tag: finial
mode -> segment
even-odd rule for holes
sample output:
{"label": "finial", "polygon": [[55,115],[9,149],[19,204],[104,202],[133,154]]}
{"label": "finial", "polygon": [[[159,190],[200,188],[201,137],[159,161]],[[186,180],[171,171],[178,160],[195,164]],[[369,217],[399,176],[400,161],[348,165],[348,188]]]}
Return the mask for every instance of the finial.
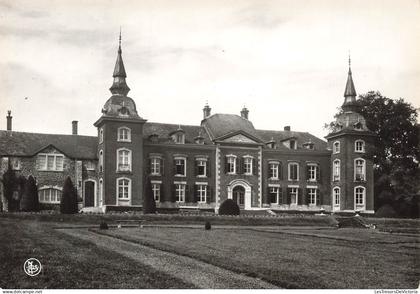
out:
{"label": "finial", "polygon": [[348,60],[349,68],[349,73],[351,73],[351,58],[350,49],[349,52]]}

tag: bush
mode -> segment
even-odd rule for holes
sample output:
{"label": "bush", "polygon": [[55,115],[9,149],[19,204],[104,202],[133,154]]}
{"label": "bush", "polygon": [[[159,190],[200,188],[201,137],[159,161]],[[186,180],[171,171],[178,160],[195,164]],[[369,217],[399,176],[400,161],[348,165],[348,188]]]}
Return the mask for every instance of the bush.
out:
{"label": "bush", "polygon": [[107,230],[108,228],[108,224],[104,221],[103,220],[100,224],[99,228],[102,230]]}
{"label": "bush", "polygon": [[147,177],[145,185],[144,197],[143,202],[143,213],[146,214],[155,214],[156,212],[156,204],[153,193],[152,186],[151,182],[150,177]]}
{"label": "bush", "polygon": [[25,184],[23,193],[20,205],[21,205],[21,210],[24,211],[39,211],[39,207],[38,190],[35,180],[32,176],[29,176],[27,181],[25,181]]}
{"label": "bush", "polygon": [[228,199],[224,201],[219,208],[219,215],[239,215],[240,213],[240,209],[238,205],[232,199]]}
{"label": "bush", "polygon": [[394,208],[389,204],[385,204],[379,208],[375,214],[375,216],[380,217],[397,217],[397,214]]}
{"label": "bush", "polygon": [[64,183],[62,197],[61,196],[60,207],[60,212],[64,214],[74,214],[78,212],[77,196],[77,192],[70,178],[71,177],[67,177]]}
{"label": "bush", "polygon": [[17,189],[18,185],[18,179],[16,175],[14,170],[11,167],[10,161],[9,161],[7,170],[3,175],[2,181],[3,185],[3,194],[5,198],[7,201],[6,205],[8,206],[4,208],[4,209],[8,211],[16,211],[18,206],[15,202],[13,198],[14,193]]}
{"label": "bush", "polygon": [[211,225],[209,221],[206,221],[205,224],[205,230],[211,230]]}

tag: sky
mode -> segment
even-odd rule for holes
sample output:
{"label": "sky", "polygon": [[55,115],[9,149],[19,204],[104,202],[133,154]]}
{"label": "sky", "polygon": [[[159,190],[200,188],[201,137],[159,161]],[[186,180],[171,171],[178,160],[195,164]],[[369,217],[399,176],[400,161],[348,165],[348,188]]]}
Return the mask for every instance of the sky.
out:
{"label": "sky", "polygon": [[122,27],[122,49],[128,84],[131,89],[129,95],[136,103],[139,115],[152,122],[199,125],[203,116],[202,109],[207,100],[214,113],[228,113],[239,114],[244,105],[249,109],[249,118],[257,129],[280,130],[288,124],[293,130],[309,132],[322,138],[327,134],[323,124],[330,122],[344,100],[343,95],[347,76],[349,51],[351,55],[353,78],[358,95],[376,89],[389,98],[403,98],[418,108],[420,103],[420,0],[372,0],[368,1],[316,0],[240,0],[236,1],[202,0],[132,0],[113,1],[109,0],[36,0],[32,1],[0,0],[0,129],[6,129],[6,110],[12,110],[14,131],[71,134],[71,120],[79,120],[79,135],[97,135],[93,123],[100,117],[102,107],[111,94],[112,74],[117,54],[119,31]]}

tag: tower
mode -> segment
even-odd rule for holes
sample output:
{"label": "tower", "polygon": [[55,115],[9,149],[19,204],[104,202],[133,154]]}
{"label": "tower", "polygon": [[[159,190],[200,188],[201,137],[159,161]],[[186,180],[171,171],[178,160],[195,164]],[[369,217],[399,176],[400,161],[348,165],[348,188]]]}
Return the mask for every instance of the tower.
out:
{"label": "tower", "polygon": [[367,128],[365,119],[358,111],[355,88],[352,75],[350,57],[349,59],[349,67],[346,85],[344,93],[344,102],[342,105],[342,113],[337,117],[333,131],[326,136],[328,144],[332,151],[331,160],[331,184],[332,206],[332,211],[360,211],[368,213],[374,213],[373,168],[373,163],[371,159],[368,155],[375,135]]}
{"label": "tower", "polygon": [[97,201],[94,206],[102,206],[105,210],[107,206],[142,206],[143,198],[143,127],[146,120],[142,119],[138,114],[134,100],[126,95],[130,90],[126,82],[126,73],[122,57],[121,42],[121,32],[120,32],[117,58],[113,74],[113,83],[110,89],[112,95],[106,102],[102,110],[102,115],[94,124],[98,131],[98,177],[99,185]]}

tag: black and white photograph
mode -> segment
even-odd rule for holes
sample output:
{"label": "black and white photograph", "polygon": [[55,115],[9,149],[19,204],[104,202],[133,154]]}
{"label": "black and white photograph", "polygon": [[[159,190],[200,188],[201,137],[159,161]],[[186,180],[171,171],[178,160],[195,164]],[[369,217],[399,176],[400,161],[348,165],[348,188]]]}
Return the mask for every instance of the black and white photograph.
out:
{"label": "black and white photograph", "polygon": [[40,294],[65,289],[77,292],[88,289],[144,290],[268,290],[305,292],[309,290],[358,293],[420,293],[420,126],[418,120],[420,108],[420,0],[118,0],[0,0],[0,290],[2,294]]}

